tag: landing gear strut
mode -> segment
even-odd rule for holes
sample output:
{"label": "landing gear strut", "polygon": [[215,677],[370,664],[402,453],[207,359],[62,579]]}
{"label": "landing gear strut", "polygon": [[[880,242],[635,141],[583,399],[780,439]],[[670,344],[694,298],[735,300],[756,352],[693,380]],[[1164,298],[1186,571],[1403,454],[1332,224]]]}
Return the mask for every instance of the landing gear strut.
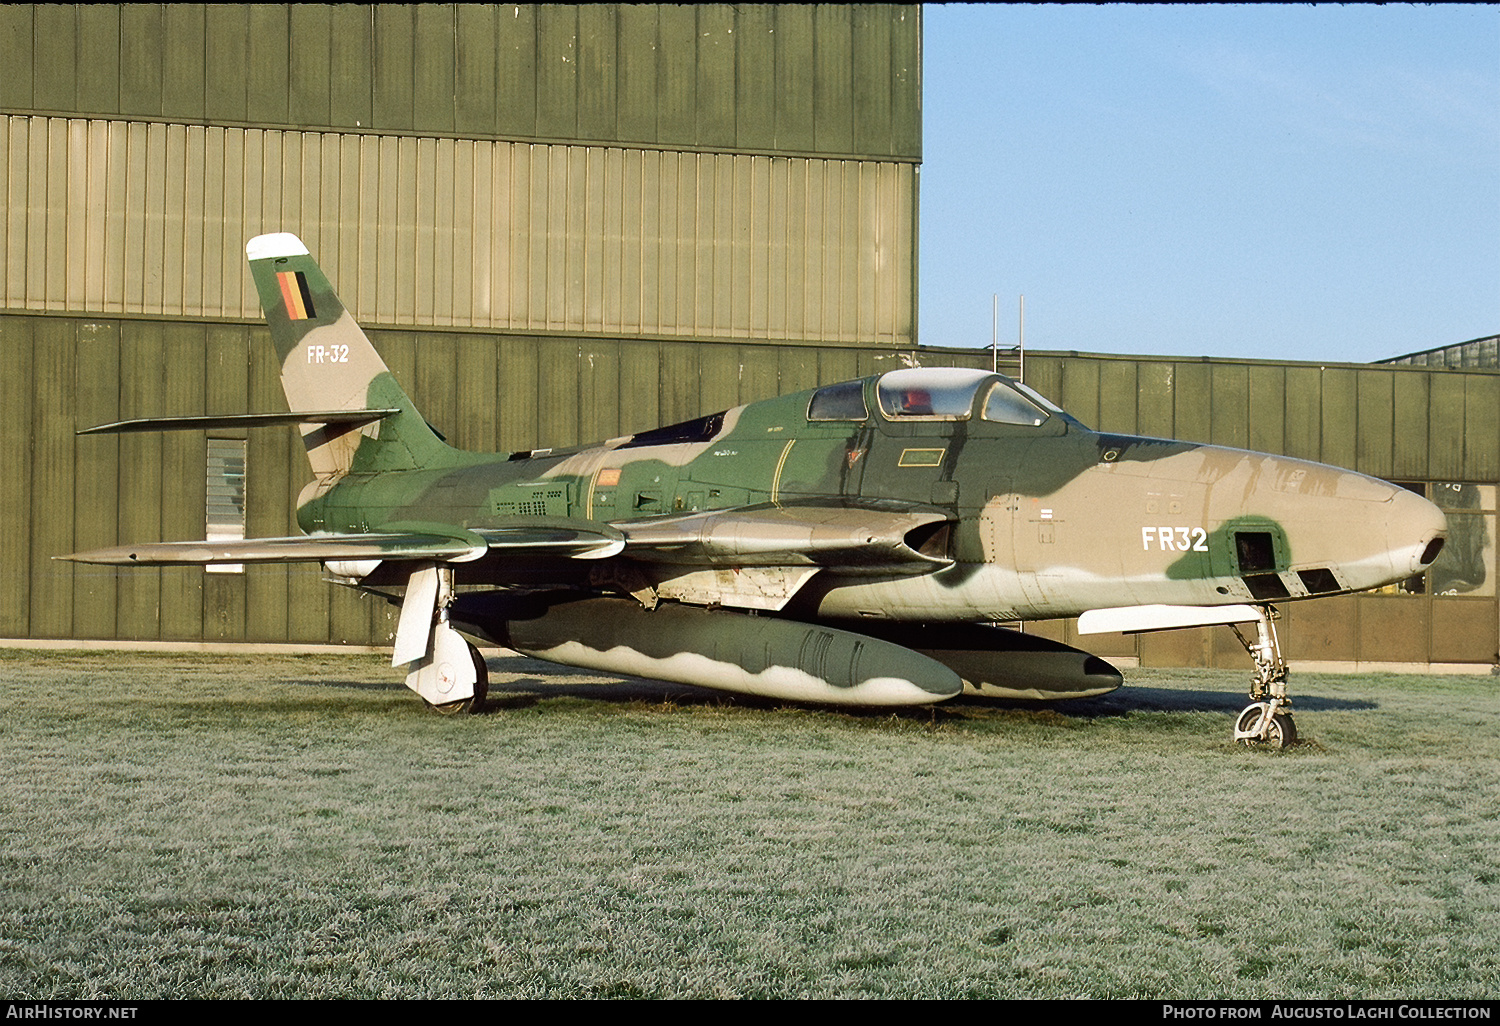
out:
{"label": "landing gear strut", "polygon": [[429,563],[417,566],[411,574],[403,600],[391,664],[407,668],[407,685],[432,708],[443,714],[480,711],[486,698],[488,681],[486,665],[475,647],[458,634],[449,621],[449,609],[454,600],[453,570],[449,566]]}
{"label": "landing gear strut", "polygon": [[1290,713],[1291,705],[1286,686],[1288,666],[1281,652],[1273,622],[1279,615],[1272,606],[1262,606],[1256,623],[1257,633],[1255,642],[1250,641],[1235,623],[1229,625],[1255,663],[1256,673],[1250,692],[1251,703],[1237,717],[1234,738],[1247,746],[1264,745],[1282,750],[1295,743],[1297,736],[1295,724]]}

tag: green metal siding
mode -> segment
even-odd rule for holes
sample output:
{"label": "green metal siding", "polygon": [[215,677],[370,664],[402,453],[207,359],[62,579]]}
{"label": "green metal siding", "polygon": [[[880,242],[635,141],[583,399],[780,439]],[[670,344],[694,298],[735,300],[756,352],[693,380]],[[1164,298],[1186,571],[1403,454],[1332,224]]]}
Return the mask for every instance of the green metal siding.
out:
{"label": "green metal siding", "polygon": [[19,5],[0,7],[0,110],[229,125],[607,143],[746,152],[787,151],[855,158],[920,160],[920,8],[916,5],[377,5],[125,5]]}
{"label": "green metal siding", "polygon": [[[247,120],[248,58],[248,34],[249,12],[243,5],[207,5],[205,12],[205,67],[215,69],[212,75],[206,75],[203,89],[205,112],[213,111],[217,119],[227,123],[241,123]],[[123,113],[123,109],[86,107],[79,112],[106,115]]]}
{"label": "green metal siding", "polygon": [[853,119],[841,113],[853,109],[853,50],[852,27],[847,9],[829,5],[817,5],[813,7],[814,25],[814,147],[820,151],[849,152],[853,146]]}
{"label": "green metal siding", "polygon": [[1248,435],[1249,447],[1256,451],[1285,452],[1285,372],[1283,367],[1268,365],[1249,365],[1248,405],[1250,421]]}
{"label": "green metal siding", "polygon": [[32,579],[30,525],[32,406],[35,373],[33,362],[37,321],[29,318],[0,318],[0,631],[12,637],[31,637],[29,599]]}
{"label": "green metal siding", "polygon": [[1466,407],[1465,414],[1463,479],[1475,481],[1492,481],[1500,479],[1500,379],[1492,375],[1471,375],[1466,377]]}
{"label": "green metal siding", "polygon": [[[247,30],[241,44],[245,49],[246,86],[244,116],[247,122],[266,124],[290,124],[289,98],[290,94],[289,11],[284,5],[249,5]],[[210,121],[218,121],[208,111]]]}
{"label": "green metal siding", "polygon": [[1346,367],[1329,367],[1322,370],[1321,392],[1318,407],[1321,417],[1321,430],[1318,460],[1322,462],[1345,467],[1354,467],[1356,460],[1356,439],[1358,435],[1356,412],[1356,370]]}
{"label": "green metal siding", "polygon": [[1361,428],[1355,439],[1356,455],[1354,469],[1387,479],[1394,477],[1393,448],[1393,383],[1391,375],[1375,371],[1362,370],[1357,372],[1357,421]]}
{"label": "green metal siding", "polygon": [[[162,538],[162,510],[173,498],[162,489],[177,483],[163,480],[164,436],[159,434],[123,435],[118,439],[119,477],[123,485],[118,510],[118,536],[125,540]],[[167,408],[164,387],[165,336],[164,325],[125,321],[120,323],[120,354],[118,363],[119,417],[126,418],[144,417]],[[122,575],[118,580],[116,637],[154,639],[160,636],[159,608],[163,570],[148,569],[140,575]],[[75,420],[75,428],[89,426]]]}
{"label": "green metal siding", "polygon": [[[121,9],[114,5],[82,5],[76,12],[76,41],[77,63],[75,77],[76,89],[75,104],[79,110],[112,110],[120,107],[120,70],[122,51],[120,35]],[[3,99],[0,104],[10,106]]]}
{"label": "green metal siding", "polygon": [[1449,346],[1445,346],[1378,361],[1384,364],[1402,364],[1460,368],[1489,368],[1500,367],[1500,335],[1492,335]]}
{"label": "green metal siding", "polygon": [[[118,508],[120,480],[118,442],[95,447],[74,447],[73,487],[74,493],[74,544],[81,547],[105,547],[119,543],[115,513]],[[116,321],[77,322],[75,368],[76,415],[106,422],[119,419],[120,388],[119,384],[120,326]],[[72,625],[71,636],[83,638],[111,638],[116,635],[117,589],[110,575],[74,574]]]}

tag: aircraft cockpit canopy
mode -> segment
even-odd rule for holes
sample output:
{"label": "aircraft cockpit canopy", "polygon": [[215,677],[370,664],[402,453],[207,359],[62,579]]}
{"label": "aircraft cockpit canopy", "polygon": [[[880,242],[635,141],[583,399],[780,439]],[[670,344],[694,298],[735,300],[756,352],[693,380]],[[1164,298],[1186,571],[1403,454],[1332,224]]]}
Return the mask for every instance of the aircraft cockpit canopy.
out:
{"label": "aircraft cockpit canopy", "polygon": [[1002,380],[996,383],[987,396],[982,413],[983,420],[999,423],[1022,425],[1039,426],[1053,413],[1062,413],[1061,409],[1027,386],[1018,382]]}
{"label": "aircraft cockpit canopy", "polygon": [[961,420],[970,417],[977,389],[994,377],[986,372],[965,368],[910,368],[887,372],[878,381],[876,387],[878,402],[888,418],[915,418],[950,420]]}
{"label": "aircraft cockpit canopy", "polygon": [[989,388],[980,414],[984,420],[1006,424],[1036,426],[1046,421],[1052,412],[1062,411],[1027,387],[985,371],[965,368],[909,368],[886,373],[877,381],[876,392],[881,409],[889,419],[963,420],[970,418],[980,389]]}

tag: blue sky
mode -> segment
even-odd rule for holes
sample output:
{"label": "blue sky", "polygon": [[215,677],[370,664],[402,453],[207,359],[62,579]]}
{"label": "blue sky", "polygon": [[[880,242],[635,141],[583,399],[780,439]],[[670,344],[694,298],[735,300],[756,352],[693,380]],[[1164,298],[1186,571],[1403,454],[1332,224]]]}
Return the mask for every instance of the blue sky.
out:
{"label": "blue sky", "polygon": [[924,7],[923,163],[921,168],[919,338],[926,345],[989,345],[992,294],[999,293],[1001,342],[1015,342],[1017,295],[1025,294],[1027,348],[1361,362],[1500,332],[1500,6],[1097,6],[929,5]]}

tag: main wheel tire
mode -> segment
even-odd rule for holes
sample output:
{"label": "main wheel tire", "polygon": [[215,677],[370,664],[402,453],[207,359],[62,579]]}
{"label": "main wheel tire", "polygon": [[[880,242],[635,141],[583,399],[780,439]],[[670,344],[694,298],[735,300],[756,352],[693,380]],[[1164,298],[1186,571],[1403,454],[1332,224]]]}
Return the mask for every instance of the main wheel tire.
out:
{"label": "main wheel tire", "polygon": [[[1254,704],[1244,709],[1239,715],[1235,725],[1236,734],[1247,732],[1253,728],[1261,714],[1263,708],[1258,704]],[[1254,739],[1246,739],[1242,742],[1248,745],[1254,743]]]}
{"label": "main wheel tire", "polygon": [[1297,733],[1294,721],[1289,714],[1279,713],[1273,717],[1269,727],[1266,742],[1269,746],[1279,749],[1285,749],[1295,744],[1297,740]]}
{"label": "main wheel tire", "polygon": [[474,686],[474,694],[470,702],[470,713],[480,713],[483,709],[488,695],[488,672],[487,665],[482,655],[476,646],[470,643],[468,647],[476,669],[476,680]]}
{"label": "main wheel tire", "polygon": [[[1263,745],[1278,749],[1284,749],[1296,743],[1297,735],[1295,724],[1289,713],[1278,713],[1272,717],[1264,739],[1247,738],[1242,742],[1248,746]],[[1236,721],[1236,732],[1244,732],[1252,729],[1262,712],[1260,705],[1253,705],[1244,709]]]}

